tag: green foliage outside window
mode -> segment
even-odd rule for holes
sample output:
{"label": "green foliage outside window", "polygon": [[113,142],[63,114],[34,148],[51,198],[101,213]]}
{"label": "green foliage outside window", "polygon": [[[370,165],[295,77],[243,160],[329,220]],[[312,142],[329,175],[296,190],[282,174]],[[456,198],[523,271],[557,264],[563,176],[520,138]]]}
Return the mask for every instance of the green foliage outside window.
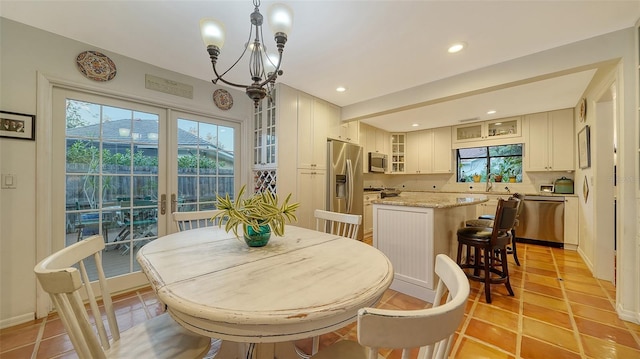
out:
{"label": "green foliage outside window", "polygon": [[489,174],[500,177],[503,182],[509,182],[509,178],[514,177],[516,182],[522,182],[522,144],[513,144],[509,145],[493,146],[457,149],[458,178],[458,182],[472,182],[475,175],[480,176],[480,181],[485,182]]}

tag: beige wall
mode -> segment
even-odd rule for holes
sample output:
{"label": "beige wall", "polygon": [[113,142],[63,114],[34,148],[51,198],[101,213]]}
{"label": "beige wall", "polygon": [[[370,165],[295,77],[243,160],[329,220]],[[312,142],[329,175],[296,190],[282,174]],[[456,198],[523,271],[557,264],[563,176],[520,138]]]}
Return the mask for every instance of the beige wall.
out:
{"label": "beige wall", "polygon": [[[106,92],[175,108],[235,121],[243,122],[250,117],[253,105],[244,93],[233,90],[234,106],[230,111],[220,111],[212,102],[212,92],[218,87],[211,83],[164,70],[117,54],[20,24],[0,17],[0,110],[37,115],[36,126],[45,126],[44,121],[50,117],[50,113],[36,113],[38,108],[37,90],[37,74],[60,80],[78,87],[100,92]],[[0,138],[0,172],[17,176],[17,189],[0,189],[0,328],[33,318],[36,305],[36,281],[32,270],[37,260],[37,207],[41,205],[43,196],[36,193],[37,155],[36,146],[46,144],[46,138],[37,137],[35,141],[19,140]],[[116,64],[117,76],[107,83],[99,83],[87,79],[76,69],[75,56],[85,50],[97,50],[109,56]],[[146,89],[144,83],[145,73],[194,86],[193,100]],[[203,62],[208,63],[208,58],[203,50]]]}
{"label": "beige wall", "polygon": [[[88,45],[44,32],[0,18],[0,110],[34,114],[39,107],[36,95],[38,73],[95,90],[121,94],[183,109],[191,109],[200,113],[207,113],[229,119],[243,120],[249,117],[252,106],[241,93],[233,92],[236,105],[230,112],[219,111],[211,102],[212,84],[167,71],[103,50],[118,65],[118,76],[108,83],[96,83],[86,79],[75,68],[75,56],[82,51],[96,49]],[[0,139],[0,172],[16,174],[18,183],[17,190],[0,189],[0,327],[31,319],[35,310],[36,285],[32,270],[36,262],[36,213],[47,213],[37,209],[43,194],[36,193],[37,145],[44,140],[39,137],[36,142]],[[469,90],[468,84],[478,80],[486,84],[510,80],[514,70],[530,66],[530,76],[539,76],[541,71],[550,73],[591,66],[599,61],[621,64],[618,70],[620,114],[620,175],[626,178],[635,178],[637,167],[637,127],[636,96],[638,96],[633,38],[634,29],[626,29],[592,39],[550,50],[452,78],[450,84],[443,80],[425,87],[429,96],[443,97],[442,89],[464,91]],[[618,311],[625,319],[640,320],[640,305],[635,299],[639,290],[640,276],[637,269],[636,187],[639,180],[620,183],[622,234],[618,266],[626,274],[618,284]],[[144,89],[144,73],[149,73],[194,86],[194,99],[190,100]],[[354,106],[343,113],[343,118],[352,118],[373,113],[390,104],[370,102]],[[387,98],[399,106],[408,99],[399,94]],[[37,113],[39,119],[47,118],[47,113]]]}

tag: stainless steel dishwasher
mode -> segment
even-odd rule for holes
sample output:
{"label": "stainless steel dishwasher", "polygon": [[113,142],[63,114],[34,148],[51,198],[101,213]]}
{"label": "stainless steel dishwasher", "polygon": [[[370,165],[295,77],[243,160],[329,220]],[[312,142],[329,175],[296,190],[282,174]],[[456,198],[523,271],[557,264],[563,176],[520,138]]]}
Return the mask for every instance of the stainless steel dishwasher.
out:
{"label": "stainless steel dishwasher", "polygon": [[565,198],[562,196],[526,196],[524,200],[524,206],[520,215],[519,221],[519,225],[516,229],[516,234],[518,241],[536,243],[557,247],[563,247],[564,243],[564,204]]}

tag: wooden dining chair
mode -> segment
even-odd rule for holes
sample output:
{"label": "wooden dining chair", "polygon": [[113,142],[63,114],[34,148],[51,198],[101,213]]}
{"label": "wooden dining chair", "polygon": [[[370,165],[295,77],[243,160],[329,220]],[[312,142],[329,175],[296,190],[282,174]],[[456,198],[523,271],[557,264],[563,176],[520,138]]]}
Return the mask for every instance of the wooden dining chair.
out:
{"label": "wooden dining chair", "polygon": [[220,210],[203,210],[201,211],[179,212],[172,212],[172,218],[176,226],[177,231],[181,231],[199,228],[204,227],[208,227],[217,224],[211,220],[212,217],[221,212]]}
{"label": "wooden dining chair", "polygon": [[394,310],[374,308],[364,308],[358,311],[357,328],[357,343],[349,340],[339,341],[330,346],[319,351],[312,359],[378,359],[378,348],[402,349],[402,359],[408,359],[412,349],[419,348],[418,358],[424,359],[429,358],[447,358],[451,349],[454,333],[462,321],[470,289],[469,283],[463,271],[452,259],[442,253],[436,256],[435,267],[435,273],[440,277],[436,290],[435,299],[431,308],[416,310]]}
{"label": "wooden dining chair", "polygon": [[339,235],[345,237],[356,239],[359,227],[362,222],[362,215],[347,214],[316,209],[313,216],[316,218],[316,230]]}
{"label": "wooden dining chair", "polygon": [[[101,235],[94,235],[71,245],[47,257],[37,264],[34,269],[36,276],[44,291],[48,292],[79,358],[84,359],[121,358],[203,358],[210,349],[211,339],[186,330],[165,313],[145,321],[124,331],[120,332],[102,264],[102,252],[106,246]],[[95,292],[90,282],[92,278],[97,278],[100,292]],[[90,311],[83,301],[83,296],[87,298]]]}

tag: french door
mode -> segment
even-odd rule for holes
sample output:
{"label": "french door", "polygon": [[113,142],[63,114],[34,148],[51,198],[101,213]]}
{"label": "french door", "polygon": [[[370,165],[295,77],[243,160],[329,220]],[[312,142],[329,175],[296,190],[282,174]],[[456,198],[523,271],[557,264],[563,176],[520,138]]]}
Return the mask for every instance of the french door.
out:
{"label": "french door", "polygon": [[106,246],[103,255],[103,265],[114,292],[142,285],[147,281],[135,259],[135,255],[141,246],[165,234],[167,216],[161,213],[160,194],[166,193],[167,179],[166,165],[167,131],[166,109],[148,105],[69,90],[53,88],[53,152],[54,164],[53,187],[62,189],[53,194],[54,251],[95,234],[103,235]]}
{"label": "french door", "polygon": [[[222,195],[229,194],[232,198],[240,177],[239,162],[240,127],[238,123],[220,120],[177,111],[171,111],[169,116],[172,130],[170,134],[169,159],[171,176],[169,180],[170,208],[171,212],[197,211],[215,209],[215,197],[218,193]],[[170,222],[167,232],[174,232],[176,227]]]}
{"label": "french door", "polygon": [[106,246],[103,256],[103,264],[113,292],[121,291],[147,284],[134,255],[143,245],[175,230],[171,218],[171,212],[214,209],[216,193],[233,195],[240,178],[239,173],[240,124],[137,102],[53,87],[53,169],[52,188],[61,189],[52,193],[53,211],[53,242],[50,247],[55,251],[94,234],[102,234]]}

